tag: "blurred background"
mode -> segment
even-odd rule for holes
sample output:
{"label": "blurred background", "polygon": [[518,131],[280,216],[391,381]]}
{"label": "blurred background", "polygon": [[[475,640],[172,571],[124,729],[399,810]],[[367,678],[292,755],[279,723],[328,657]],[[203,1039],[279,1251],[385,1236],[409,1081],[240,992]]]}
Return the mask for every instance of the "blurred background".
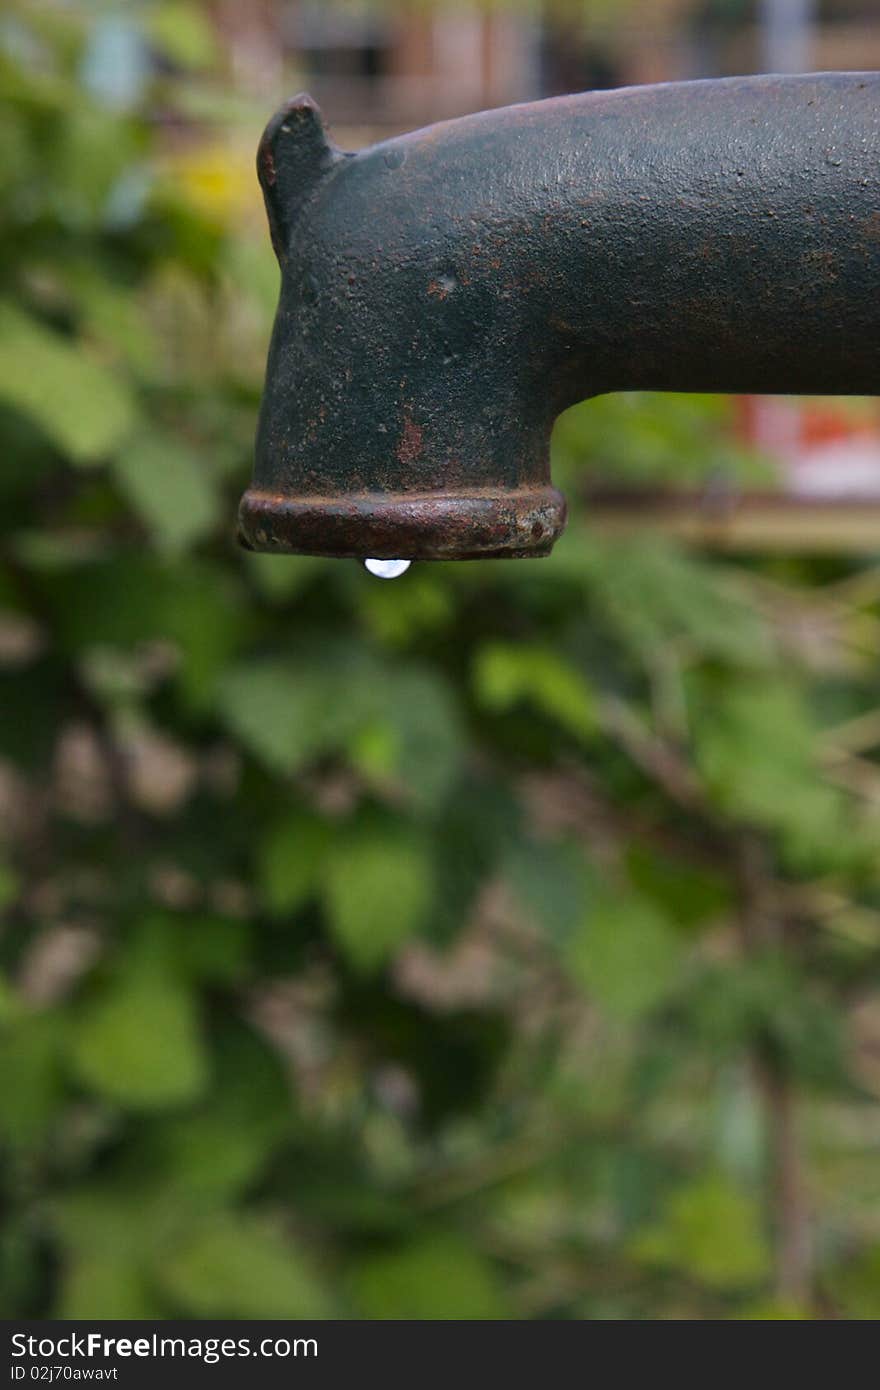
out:
{"label": "blurred background", "polygon": [[0,23],[0,916],[0,1310],[6,1317],[873,1318],[880,1316],[880,457],[877,404],[619,395],[568,412],[555,431],[554,478],[569,494],[573,520],[551,560],[420,565],[386,585],[351,562],[247,556],[234,545],[234,508],[246,482],[277,280],[252,162],[261,127],[282,98],[306,86],[347,148],[447,115],[567,90],[754,70],[880,66],[877,0],[572,0],[568,3],[59,3],[7,0]]}

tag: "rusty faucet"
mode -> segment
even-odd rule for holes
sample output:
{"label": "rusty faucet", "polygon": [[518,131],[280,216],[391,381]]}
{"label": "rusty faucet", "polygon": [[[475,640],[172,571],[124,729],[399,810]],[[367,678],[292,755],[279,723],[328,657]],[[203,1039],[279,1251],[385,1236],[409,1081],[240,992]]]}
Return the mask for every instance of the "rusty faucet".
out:
{"label": "rusty faucet", "polygon": [[869,394],[880,388],[880,73],[834,73],[725,79],[568,96],[464,117],[383,142],[352,156],[335,147],[311,98],[297,96],[272,118],[259,147],[258,168],[282,280],[258,433],[254,479],[239,508],[241,543],[256,550],[342,556],[447,559],[547,554],[565,524],[565,501],[549,480],[549,437],[556,415],[577,400],[620,389],[785,393]]}

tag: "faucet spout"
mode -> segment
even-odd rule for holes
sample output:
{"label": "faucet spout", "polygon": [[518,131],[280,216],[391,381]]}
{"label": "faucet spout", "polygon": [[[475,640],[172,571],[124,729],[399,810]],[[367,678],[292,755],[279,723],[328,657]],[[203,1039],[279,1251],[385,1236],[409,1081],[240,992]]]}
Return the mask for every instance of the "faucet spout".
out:
{"label": "faucet spout", "polygon": [[556,415],[578,400],[619,389],[855,394],[877,393],[880,374],[880,73],[833,73],[712,80],[561,97],[448,121],[347,156],[333,145],[311,100],[297,97],[272,120],[261,143],[258,168],[283,277],[258,431],[254,479],[240,507],[240,537],[250,549],[361,557],[463,558],[546,554],[565,525],[565,501],[549,480],[549,437]]}

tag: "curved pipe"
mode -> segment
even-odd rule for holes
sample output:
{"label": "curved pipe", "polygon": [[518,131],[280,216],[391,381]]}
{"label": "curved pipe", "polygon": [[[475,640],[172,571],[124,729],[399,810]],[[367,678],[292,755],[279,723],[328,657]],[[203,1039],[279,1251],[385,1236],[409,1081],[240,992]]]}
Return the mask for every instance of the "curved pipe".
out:
{"label": "curved pipe", "polygon": [[255,476],[239,511],[242,541],[251,548],[336,555],[450,558],[547,553],[564,525],[565,503],[549,480],[549,437],[555,416],[579,399],[619,389],[858,394],[877,392],[880,364],[880,73],[719,79],[557,98],[448,121],[347,156],[330,143],[312,100],[297,97],[272,120],[261,143],[258,167],[283,278],[258,433]]}

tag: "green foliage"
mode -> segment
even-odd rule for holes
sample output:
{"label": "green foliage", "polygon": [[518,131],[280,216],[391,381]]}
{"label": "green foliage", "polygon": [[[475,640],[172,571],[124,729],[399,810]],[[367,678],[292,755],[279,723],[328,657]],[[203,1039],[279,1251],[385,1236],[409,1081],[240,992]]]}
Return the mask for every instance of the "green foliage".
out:
{"label": "green foliage", "polygon": [[175,971],[163,942],[154,941],[151,923],[133,939],[131,949],[107,982],[96,989],[74,1027],[70,1056],[73,1070],[86,1086],[112,1102],[138,1109],[162,1109],[190,1101],[204,1090],[208,1079],[208,1061],[193,994],[179,970]]}
{"label": "green foliage", "polygon": [[153,432],[131,440],[115,459],[114,468],[121,489],[136,513],[150,529],[162,549],[180,551],[204,536],[218,521],[219,499],[211,480],[191,453],[174,439],[165,439]]}
{"label": "green foliage", "polygon": [[448,1233],[438,1236],[422,1238],[401,1249],[370,1256],[355,1267],[353,1278],[355,1303],[360,1316],[375,1319],[391,1316],[408,1319],[495,1319],[505,1317],[507,1312],[496,1276],[489,1261],[476,1255],[467,1241]]}
{"label": "green foliage", "polygon": [[489,643],[480,648],[476,665],[475,682],[478,698],[491,711],[504,711],[522,702],[528,703],[580,739],[588,739],[596,730],[596,716],[588,689],[579,674],[555,652],[532,645],[507,645]]}
{"label": "green foliage", "polygon": [[778,832],[788,859],[806,858],[833,866],[841,857],[850,858],[860,849],[856,829],[848,846],[839,834],[850,818],[844,797],[821,780],[817,760],[816,724],[807,707],[803,691],[793,686],[788,677],[764,675],[724,681],[724,687],[713,691],[711,702],[701,700],[695,723],[695,757],[711,794],[726,811],[756,826]]}
{"label": "green foliage", "polygon": [[74,462],[85,463],[104,458],[130,431],[136,420],[134,401],[123,379],[83,355],[82,347],[54,333],[11,304],[0,304],[0,396],[34,421],[51,441]]}
{"label": "green foliage", "polygon": [[769,1253],[761,1228],[760,1215],[754,1203],[723,1179],[709,1177],[674,1193],[664,1208],[656,1225],[648,1227],[638,1238],[635,1248],[636,1257],[648,1263],[667,1266],[714,1289],[723,1291],[759,1283],[769,1273]]}
{"label": "green foliage", "polygon": [[370,971],[384,963],[418,928],[428,911],[432,886],[431,864],[425,843],[407,831],[369,826],[349,834],[339,833],[331,849],[326,867],[325,888],[329,929],[338,941],[345,956],[356,970]]}
{"label": "green foliage", "polygon": [[567,956],[572,977],[612,1013],[634,1015],[653,1006],[668,993],[675,983],[682,964],[682,949],[673,927],[655,906],[632,890],[616,892],[605,889],[599,891],[588,907],[586,920],[568,944]]}
{"label": "green foliage", "polygon": [[[764,466],[731,440],[729,403],[709,398],[615,396],[566,413],[554,438],[554,473],[572,497],[570,530],[551,558],[536,564],[417,565],[395,585],[378,584],[353,563],[245,555],[233,543],[235,505],[247,478],[276,281],[249,154],[267,112],[226,98],[207,10],[196,4],[78,7],[14,2],[0,29],[0,276],[0,1204],[0,1305],[7,1315],[82,1317],[770,1318],[880,1315],[875,1215],[880,973],[875,570],[856,561],[711,557],[653,537],[606,538],[578,505],[584,477],[626,473],[642,482],[756,476]],[[108,16],[161,59],[126,92],[96,83],[94,54]],[[203,151],[205,113],[222,150]],[[184,161],[168,130],[190,130]],[[809,1191],[806,1216],[789,1194]]]}
{"label": "green foliage", "polygon": [[265,908],[272,916],[284,918],[294,913],[317,893],[322,882],[327,854],[332,844],[333,829],[325,820],[297,811],[286,813],[266,833],[258,852],[257,869],[257,882]]}
{"label": "green foliage", "polygon": [[281,1238],[275,1225],[243,1215],[212,1216],[204,1225],[198,1226],[180,1246],[169,1249],[157,1265],[156,1272],[162,1291],[190,1317],[285,1318],[311,1318],[324,1316],[328,1305],[309,1263],[292,1242]]}

